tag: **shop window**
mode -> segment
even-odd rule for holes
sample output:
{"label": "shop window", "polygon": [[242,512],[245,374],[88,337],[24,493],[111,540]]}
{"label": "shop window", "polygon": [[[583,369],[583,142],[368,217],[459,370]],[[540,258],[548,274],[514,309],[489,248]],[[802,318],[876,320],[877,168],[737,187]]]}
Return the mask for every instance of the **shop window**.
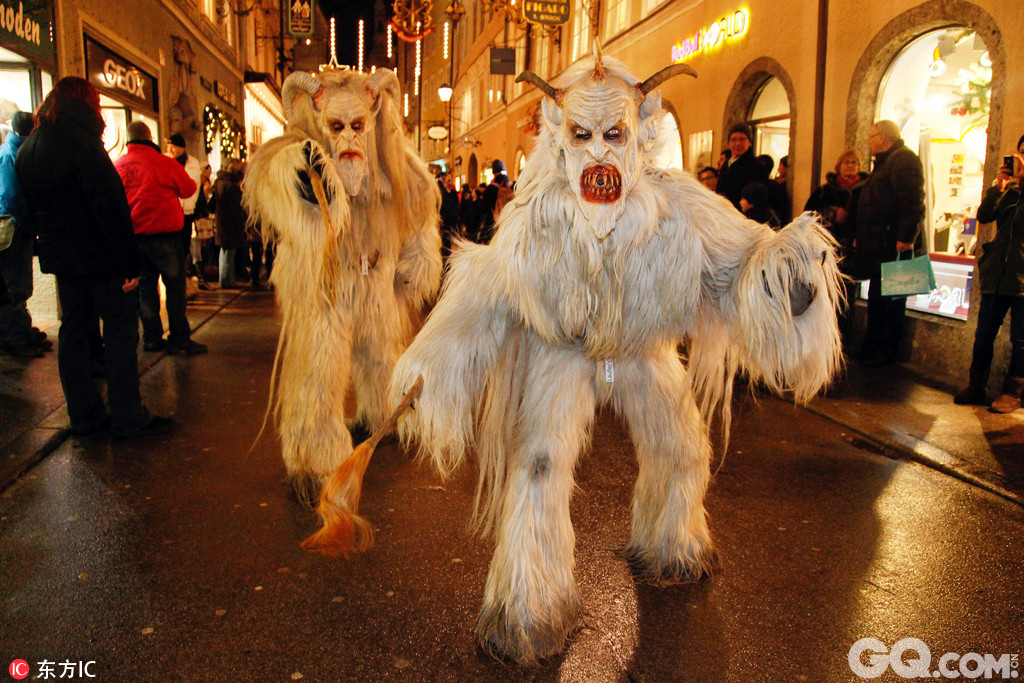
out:
{"label": "shop window", "polygon": [[627,0],[606,0],[605,7],[605,29],[604,34],[607,40],[627,28],[628,16],[628,12],[630,4]]}
{"label": "shop window", "polygon": [[591,24],[589,7],[592,3],[585,0],[575,0],[572,13],[572,43],[571,64],[590,52],[591,33]]}
{"label": "shop window", "polygon": [[35,62],[6,49],[0,48],[0,124],[6,124],[13,113],[17,111],[25,111],[34,112],[41,103],[42,99],[52,89],[53,79],[51,74],[44,70]]}
{"label": "shop window", "polygon": [[648,158],[653,165],[664,168],[683,169],[682,142],[676,119],[670,112],[664,111],[658,127],[658,142]]}
{"label": "shop window", "polygon": [[689,158],[691,161],[690,171],[696,176],[702,168],[709,167],[717,167],[718,153],[716,153],[713,147],[713,130],[707,130],[691,134],[688,137]]}
{"label": "shop window", "polygon": [[907,146],[921,157],[925,176],[926,210],[925,236],[929,251],[954,255],[971,255],[975,236],[975,216],[982,195],[992,70],[985,44],[977,34],[963,27],[953,27],[927,33],[907,45],[896,57],[883,78],[879,93],[876,120],[887,119],[895,121]]}
{"label": "shop window", "polygon": [[547,78],[549,74],[550,50],[550,39],[541,28],[535,29],[533,44],[533,53],[530,66],[530,69],[543,79]]}
{"label": "shop window", "polygon": [[666,0],[643,0],[642,5],[642,16],[646,17],[656,9],[662,5],[665,4]]}
{"label": "shop window", "polygon": [[100,97],[101,113],[105,126],[102,137],[104,147],[113,162],[126,152],[127,138],[127,126],[132,121],[141,120],[148,126],[154,143],[161,147],[162,139],[158,122],[155,118],[134,110],[122,103],[101,93]]}
{"label": "shop window", "polygon": [[0,122],[7,123],[12,115],[18,111],[32,111],[31,84],[28,69],[14,70],[1,69],[0,74],[0,112]]}
{"label": "shop window", "polygon": [[771,156],[777,169],[779,159],[789,154],[790,138],[790,108],[788,96],[782,83],[776,77],[771,77],[761,87],[756,94],[748,121],[755,134],[754,147],[757,156],[765,154]]}

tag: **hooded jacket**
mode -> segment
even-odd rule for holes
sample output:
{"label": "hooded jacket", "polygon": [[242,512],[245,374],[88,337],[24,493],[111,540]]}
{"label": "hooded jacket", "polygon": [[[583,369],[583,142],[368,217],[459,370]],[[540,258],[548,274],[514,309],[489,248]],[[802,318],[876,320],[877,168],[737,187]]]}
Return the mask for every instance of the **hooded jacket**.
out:
{"label": "hooded jacket", "polygon": [[127,152],[115,162],[115,167],[123,183],[130,207],[134,230],[137,235],[149,235],[171,233],[181,231],[185,221],[180,199],[188,198],[196,192],[196,184],[177,161],[162,154],[156,145],[148,141],[130,141],[127,145]]}
{"label": "hooded jacket", "polygon": [[123,185],[102,143],[103,121],[96,112],[80,102],[63,102],[57,106],[55,122],[42,121],[21,147],[17,156],[16,169],[32,230],[38,239],[36,247],[41,269],[45,273],[83,276],[114,275],[131,280],[139,275],[139,260],[132,227],[131,215]]}

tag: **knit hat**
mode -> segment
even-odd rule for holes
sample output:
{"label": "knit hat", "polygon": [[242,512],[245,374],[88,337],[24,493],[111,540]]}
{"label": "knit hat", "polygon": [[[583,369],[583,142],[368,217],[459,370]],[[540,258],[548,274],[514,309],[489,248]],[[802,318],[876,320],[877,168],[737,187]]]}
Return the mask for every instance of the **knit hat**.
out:
{"label": "knit hat", "polygon": [[745,186],[741,193],[741,198],[744,199],[753,206],[763,206],[768,204],[769,198],[769,190],[765,184],[758,182],[752,182]]}
{"label": "knit hat", "polygon": [[494,175],[503,174],[507,173],[504,163],[499,159],[495,159],[492,163],[491,169]]}
{"label": "knit hat", "polygon": [[749,141],[753,142],[753,136],[750,127],[745,123],[739,122],[734,124],[730,127],[728,135],[726,139],[728,140],[735,133],[741,133],[746,136]]}
{"label": "knit hat", "polygon": [[169,137],[168,141],[173,145],[179,147],[186,148],[185,138],[179,133],[175,133]]}
{"label": "knit hat", "polygon": [[21,136],[26,136],[30,134],[34,127],[34,119],[31,113],[23,111],[16,111],[11,118],[11,127],[14,132]]}

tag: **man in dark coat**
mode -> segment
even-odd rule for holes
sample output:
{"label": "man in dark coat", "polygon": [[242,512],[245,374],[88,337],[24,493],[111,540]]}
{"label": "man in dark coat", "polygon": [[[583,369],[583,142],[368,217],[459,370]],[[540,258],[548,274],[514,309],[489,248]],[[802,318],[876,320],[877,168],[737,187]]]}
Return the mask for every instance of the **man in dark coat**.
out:
{"label": "man in dark coat", "polygon": [[720,171],[716,189],[717,193],[729,199],[737,209],[740,209],[740,201],[743,189],[751,183],[758,182],[766,185],[769,183],[768,170],[755,157],[752,145],[752,134],[750,128],[744,123],[737,123],[730,128],[728,142],[731,155]]}
{"label": "man in dark coat", "polygon": [[[60,80],[41,105],[39,126],[24,143],[16,160],[16,170],[26,202],[27,216],[38,239],[37,248],[41,271],[55,274],[62,314],[58,340],[58,367],[73,432],[80,435],[99,433],[112,427],[115,436],[128,437],[166,432],[175,426],[172,418],[152,416],[141,403],[137,362],[138,328],[137,298],[133,291],[139,284],[140,264],[125,190],[103,146],[101,136],[104,127],[96,89],[83,78],[69,77]],[[90,341],[97,315],[103,320],[109,417],[91,375],[92,357]]]}
{"label": "man in dark coat", "polygon": [[905,316],[906,298],[881,296],[881,263],[896,260],[902,252],[912,252],[921,236],[921,224],[925,214],[923,168],[919,157],[903,144],[897,124],[883,119],[872,126],[869,135],[869,147],[875,158],[874,169],[861,190],[857,206],[854,247],[856,260],[870,277],[867,330],[860,357],[866,365],[884,365],[896,362],[899,355]]}

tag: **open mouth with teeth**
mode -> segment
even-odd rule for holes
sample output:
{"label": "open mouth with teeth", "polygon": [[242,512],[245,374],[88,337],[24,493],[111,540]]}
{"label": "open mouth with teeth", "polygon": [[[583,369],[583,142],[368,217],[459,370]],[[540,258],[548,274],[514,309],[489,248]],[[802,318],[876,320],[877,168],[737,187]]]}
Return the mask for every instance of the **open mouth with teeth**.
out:
{"label": "open mouth with teeth", "polygon": [[622,184],[621,175],[616,167],[599,164],[586,168],[583,172],[580,179],[581,195],[585,201],[597,203],[613,203],[620,198],[622,191]]}

